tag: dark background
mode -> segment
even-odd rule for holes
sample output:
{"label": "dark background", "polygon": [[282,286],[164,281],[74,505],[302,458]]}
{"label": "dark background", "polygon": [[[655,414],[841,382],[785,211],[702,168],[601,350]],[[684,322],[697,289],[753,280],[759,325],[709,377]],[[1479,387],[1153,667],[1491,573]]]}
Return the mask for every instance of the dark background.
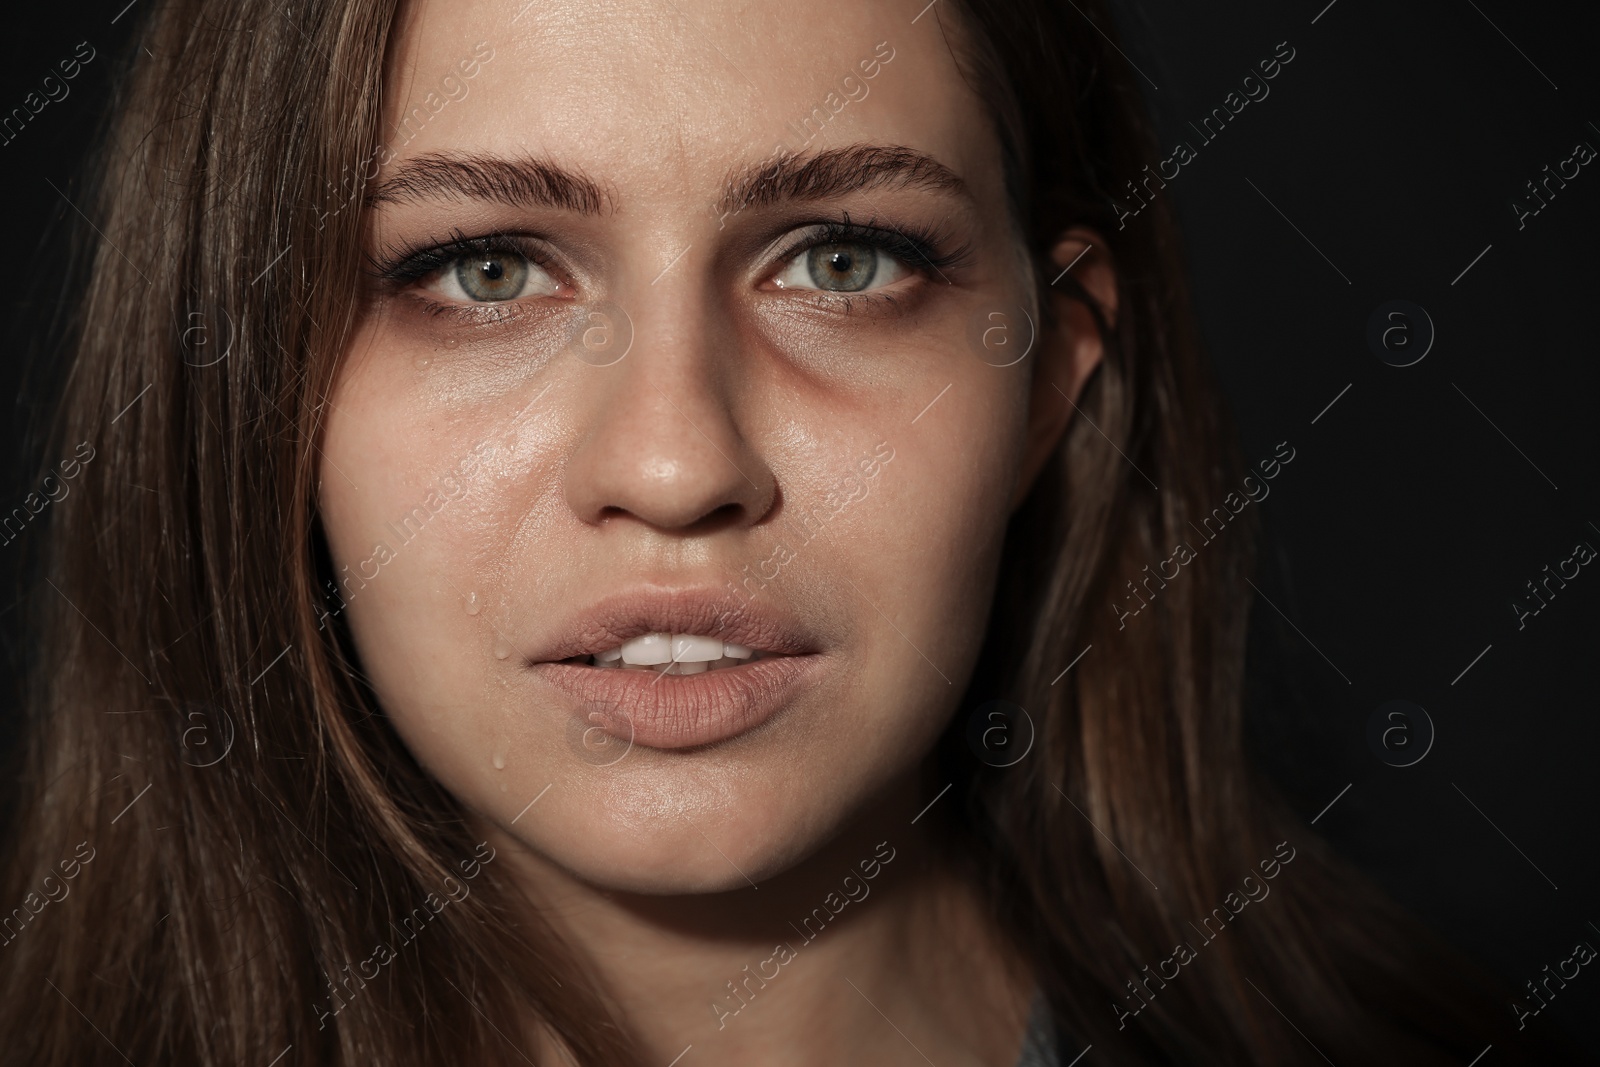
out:
{"label": "dark background", "polygon": [[[1462,0],[1269,0],[1201,5],[1170,0],[1123,0],[1117,7],[1127,54],[1142,72],[1164,155],[1185,139],[1198,154],[1161,193],[1179,206],[1206,341],[1230,399],[1246,463],[1267,459],[1282,440],[1297,451],[1259,507],[1265,526],[1252,652],[1252,734],[1271,776],[1307,821],[1425,921],[1518,986],[1569,956],[1580,939],[1600,948],[1599,719],[1600,564],[1587,566],[1520,630],[1511,602],[1583,540],[1600,549],[1600,379],[1593,319],[1600,311],[1600,157],[1519,228],[1511,201],[1582,141],[1600,151],[1600,21],[1590,4]],[[10,110],[85,39],[98,55],[0,154],[11,240],[0,278],[0,394],[9,409],[0,495],[6,511],[34,488],[42,462],[40,404],[59,357],[48,343],[51,304],[81,279],[64,251],[83,154],[98,129],[138,5],[97,2],[8,23],[0,54],[0,114]],[[1393,299],[1422,306],[1437,333],[1427,357],[1409,367],[1388,366],[1367,343],[1368,317]],[[1367,723],[1379,705],[1397,698],[1425,708],[1436,736],[1420,763],[1390,767],[1367,742]],[[1600,968],[1587,966],[1529,1027],[1568,1027],[1600,1055]],[[1210,145],[1190,129],[1286,40],[1296,56]],[[0,547],[0,636],[8,701],[20,662],[18,544]],[[1411,744],[1424,745],[1424,727],[1412,720]]]}
{"label": "dark background", "polygon": [[[1600,949],[1600,764],[1600,567],[1588,566],[1520,629],[1511,604],[1547,563],[1553,570],[1583,540],[1600,550],[1600,370],[1594,318],[1600,311],[1600,156],[1519,227],[1510,202],[1583,141],[1600,152],[1600,14],[1592,4],[1456,0],[1259,0],[1225,5],[1136,0],[1119,5],[1129,58],[1143,71],[1164,154],[1186,139],[1199,153],[1162,192],[1179,206],[1206,343],[1229,396],[1247,463],[1270,457],[1281,440],[1297,449],[1260,508],[1266,526],[1252,652],[1254,735],[1273,778],[1307,821],[1424,920],[1519,987],[1586,941]],[[1400,698],[1424,707],[1436,733],[1431,751],[1411,767],[1387,766],[1367,743],[1367,722],[1379,705]],[[1407,368],[1386,365],[1367,343],[1368,317],[1393,299],[1421,305],[1437,333],[1427,357]],[[1565,1025],[1600,1055],[1600,975],[1582,971],[1528,1027]],[[1190,129],[1284,40],[1296,58],[1207,145]]]}

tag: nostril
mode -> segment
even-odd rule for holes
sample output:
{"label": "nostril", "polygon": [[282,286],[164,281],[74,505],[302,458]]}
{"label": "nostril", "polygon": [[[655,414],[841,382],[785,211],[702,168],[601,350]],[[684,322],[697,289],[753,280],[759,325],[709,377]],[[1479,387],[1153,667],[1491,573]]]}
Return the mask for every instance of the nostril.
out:
{"label": "nostril", "polygon": [[702,535],[708,534],[739,525],[744,521],[745,507],[734,501],[715,508],[680,528],[680,532]]}
{"label": "nostril", "polygon": [[709,525],[715,528],[739,522],[742,518],[744,511],[743,505],[736,503],[728,503],[714,509],[702,518],[696,525]]}
{"label": "nostril", "polygon": [[[744,506],[738,503],[729,503],[717,507],[698,517],[677,526],[680,533],[708,534],[742,523],[745,512]],[[606,506],[599,511],[596,517],[601,524],[620,517],[639,517],[623,506]]]}

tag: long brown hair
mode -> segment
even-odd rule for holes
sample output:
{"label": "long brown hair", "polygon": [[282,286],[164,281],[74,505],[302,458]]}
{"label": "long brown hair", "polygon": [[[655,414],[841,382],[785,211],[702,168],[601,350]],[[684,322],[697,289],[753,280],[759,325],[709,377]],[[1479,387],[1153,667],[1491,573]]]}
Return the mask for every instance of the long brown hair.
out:
{"label": "long brown hair", "polygon": [[[517,1063],[529,1013],[583,1065],[634,1062],[624,1023],[580,958],[511,895],[468,833],[460,805],[419,768],[380,714],[346,634],[321,618],[329,564],[314,508],[319,427],[354,306],[365,166],[380,138],[381,79],[400,0],[168,0],[147,14],[97,167],[92,264],[52,440],[93,451],[73,492],[50,511],[33,611],[37,652],[7,836],[0,956],[0,1041],[27,1064],[266,1062],[292,1044],[294,1063]],[[1039,744],[1018,766],[988,770],[953,740],[941,749],[965,792],[960,836],[1066,1034],[1122,1063],[1310,1060],[1308,1044],[1346,1062],[1447,1062],[1502,1039],[1481,1010],[1481,994],[1265,800],[1240,751],[1247,529],[1198,557],[1142,625],[1118,628],[1108,601],[1236,484],[1216,395],[1196,349],[1171,223],[1161,201],[1121,231],[1111,197],[1154,156],[1127,67],[1081,17],[1111,30],[1099,4],[967,2],[947,36],[1001,131],[1014,209],[1036,259],[1072,223],[1098,227],[1119,266],[1121,312],[1067,437],[1012,526],[988,650],[972,686],[1006,694],[1033,712]],[[1130,1020],[1127,982],[1171,949],[1283,840],[1299,852],[1264,901]],[[353,975],[403,928],[427,943],[427,966],[399,956]],[[1070,657],[1094,648],[1056,685],[1051,682]]]}
{"label": "long brown hair", "polygon": [[[964,0],[962,10],[976,26],[963,59],[996,116],[1042,291],[1066,289],[1096,312],[1107,354],[1077,404],[1082,409],[1010,529],[986,652],[973,683],[1031,710],[1037,755],[1003,770],[965,757],[954,728],[946,739],[945,769],[966,787],[965,840],[1000,921],[1032,963],[1059,1030],[1118,1063],[1462,1063],[1491,1044],[1518,1063],[1508,995],[1334,858],[1246,761],[1241,720],[1255,512],[1238,507],[1245,476],[1223,408],[1197,340],[1169,198],[1137,199],[1158,157],[1136,82],[1107,34],[1114,24],[1101,5]],[[1106,240],[1118,270],[1120,315],[1109,324],[1089,296],[1045,259],[1055,236],[1074,224],[1092,227]],[[1157,561],[1182,564],[1174,578]]]}

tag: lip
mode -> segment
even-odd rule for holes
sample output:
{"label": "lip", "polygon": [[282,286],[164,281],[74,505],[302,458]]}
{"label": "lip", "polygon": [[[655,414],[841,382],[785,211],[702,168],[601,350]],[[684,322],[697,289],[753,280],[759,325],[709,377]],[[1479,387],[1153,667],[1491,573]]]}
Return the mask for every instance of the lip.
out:
{"label": "lip", "polygon": [[[609,596],[552,628],[554,637],[529,652],[525,661],[530,672],[578,701],[573,714],[618,739],[654,748],[677,749],[706,745],[736,737],[767,721],[790,701],[805,679],[823,666],[822,643],[806,624],[774,602],[744,604],[725,591],[647,587]],[[600,668],[565,661],[617,647],[631,638],[654,632],[697,634],[729,641],[769,654],[751,663],[689,675],[664,675],[656,672]]]}

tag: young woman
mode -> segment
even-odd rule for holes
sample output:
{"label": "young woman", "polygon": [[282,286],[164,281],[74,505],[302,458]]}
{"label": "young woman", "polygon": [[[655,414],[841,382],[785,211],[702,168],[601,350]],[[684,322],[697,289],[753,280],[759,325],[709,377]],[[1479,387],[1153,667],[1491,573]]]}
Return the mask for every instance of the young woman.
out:
{"label": "young woman", "polygon": [[[1345,871],[1252,778],[1239,744],[1249,538],[1242,528],[1195,549],[1192,529],[1242,484],[1191,325],[1164,200],[1121,228],[1116,193],[1151,160],[1138,99],[1095,3],[593,4],[576,0],[173,0],[149,5],[98,171],[94,242],[56,439],[81,465],[42,539],[38,664],[7,849],[0,1013],[8,1055],[26,1064],[987,1064],[1084,1063],[1464,1063],[1492,1042],[1500,1064],[1523,1055],[1503,1000]],[[1113,608],[1188,546],[1140,617]]]}

